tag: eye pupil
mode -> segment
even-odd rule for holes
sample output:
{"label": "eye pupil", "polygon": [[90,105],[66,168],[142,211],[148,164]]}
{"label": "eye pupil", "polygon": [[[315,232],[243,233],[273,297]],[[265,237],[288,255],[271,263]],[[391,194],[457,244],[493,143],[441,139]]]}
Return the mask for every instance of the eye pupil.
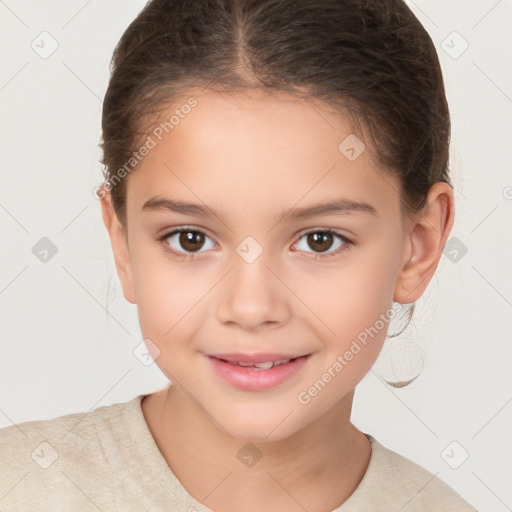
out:
{"label": "eye pupil", "polygon": [[[333,236],[332,233],[323,233],[318,232],[314,233],[310,233],[308,236],[308,243],[313,249],[315,244],[320,245],[319,249],[318,247],[319,252],[324,252],[328,250],[332,244],[332,240]],[[327,247],[325,243],[327,240]]]}
{"label": "eye pupil", "polygon": [[[200,247],[204,242],[204,236],[202,233],[195,231],[183,231],[180,235],[179,240],[181,245],[185,250],[189,251],[193,251],[202,248]],[[193,246],[199,243],[199,247]]]}

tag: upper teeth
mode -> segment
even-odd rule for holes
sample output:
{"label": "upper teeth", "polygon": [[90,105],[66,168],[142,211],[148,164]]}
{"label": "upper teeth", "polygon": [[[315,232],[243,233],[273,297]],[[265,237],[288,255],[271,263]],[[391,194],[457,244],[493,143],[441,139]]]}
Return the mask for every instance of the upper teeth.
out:
{"label": "upper teeth", "polygon": [[271,361],[259,363],[236,362],[232,362],[232,364],[235,364],[244,367],[252,367],[259,370],[267,370],[275,366],[279,365],[284,364],[290,361],[290,359],[285,359],[283,360],[275,361]]}

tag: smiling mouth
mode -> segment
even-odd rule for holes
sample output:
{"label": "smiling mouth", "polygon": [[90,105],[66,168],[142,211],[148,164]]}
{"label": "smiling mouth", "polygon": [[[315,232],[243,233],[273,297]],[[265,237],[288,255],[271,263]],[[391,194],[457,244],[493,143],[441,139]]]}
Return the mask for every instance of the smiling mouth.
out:
{"label": "smiling mouth", "polygon": [[236,361],[232,361],[217,357],[215,358],[234,366],[246,367],[257,370],[268,370],[277,366],[289,363],[294,361],[300,357],[307,357],[305,356],[296,356],[298,357],[284,359],[273,361],[269,361],[257,363],[250,362]]}
{"label": "smiling mouth", "polygon": [[275,353],[265,352],[252,354],[238,352],[234,353],[223,353],[205,354],[209,357],[230,365],[259,370],[269,370],[273,368],[295,362],[298,359],[307,357],[312,354],[282,353]]}
{"label": "smiling mouth", "polygon": [[292,354],[260,354],[250,355],[237,353],[239,354],[223,354],[207,355],[215,373],[232,386],[241,390],[254,392],[263,391],[279,386],[303,370],[313,354],[300,355]]}

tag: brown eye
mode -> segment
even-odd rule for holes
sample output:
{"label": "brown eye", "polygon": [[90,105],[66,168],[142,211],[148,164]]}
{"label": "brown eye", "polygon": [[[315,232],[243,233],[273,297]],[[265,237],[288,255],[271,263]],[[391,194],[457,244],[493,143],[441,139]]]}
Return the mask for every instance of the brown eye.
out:
{"label": "brown eye", "polygon": [[[206,234],[198,230],[187,228],[181,228],[165,234],[158,239],[165,243],[165,248],[170,251],[177,254],[184,255],[204,252],[204,248],[206,244],[206,249],[214,248],[215,244]],[[210,243],[210,247],[208,247],[208,242]]]}
{"label": "brown eye", "polygon": [[179,242],[181,246],[186,251],[192,252],[197,250],[201,248],[204,243],[205,238],[204,234],[196,231],[182,231],[179,236]]}
{"label": "brown eye", "polygon": [[307,234],[307,242],[310,247],[320,252],[324,252],[328,250],[332,246],[333,242],[333,237],[332,233],[326,232],[315,232]]}
{"label": "brown eye", "polygon": [[311,231],[302,235],[296,245],[300,251],[308,252],[318,255],[318,257],[334,256],[348,248],[352,243],[348,238],[341,234],[331,230],[327,229],[321,230]]}

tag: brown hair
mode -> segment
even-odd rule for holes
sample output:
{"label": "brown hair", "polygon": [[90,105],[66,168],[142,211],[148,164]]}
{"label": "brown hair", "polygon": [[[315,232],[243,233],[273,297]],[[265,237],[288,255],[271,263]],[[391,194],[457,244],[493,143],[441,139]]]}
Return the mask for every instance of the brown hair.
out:
{"label": "brown hair", "polygon": [[[220,92],[231,92],[254,89],[321,100],[334,111],[347,113],[369,133],[379,162],[400,179],[402,201],[409,211],[417,211],[423,206],[429,189],[437,180],[450,183],[448,173],[450,119],[439,60],[430,36],[403,0],[150,0],[126,30],[115,49],[111,65],[111,75],[103,106],[102,130],[104,176],[107,181],[129,160],[148,127],[166,107],[193,88],[201,87]],[[111,188],[113,204],[121,221],[126,219],[126,177]]]}

